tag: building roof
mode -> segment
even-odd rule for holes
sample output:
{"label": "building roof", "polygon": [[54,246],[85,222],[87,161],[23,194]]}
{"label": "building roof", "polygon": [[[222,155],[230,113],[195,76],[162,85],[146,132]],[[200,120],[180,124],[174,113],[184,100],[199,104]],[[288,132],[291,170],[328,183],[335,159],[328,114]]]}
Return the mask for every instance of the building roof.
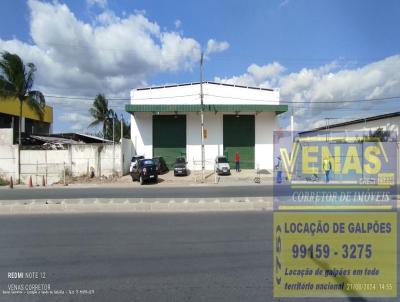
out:
{"label": "building roof", "polygon": [[35,146],[33,145],[41,146],[45,146],[46,144],[59,146],[64,145],[92,144],[112,143],[112,141],[108,140],[98,137],[90,135],[77,133],[61,133],[57,134],[48,134],[50,135],[45,134],[37,135],[31,134],[22,138],[23,145],[28,146]]}
{"label": "building roof", "polygon": [[[191,82],[189,83],[175,84],[160,86],[153,86],[147,87],[139,88],[135,89],[139,91],[144,90],[149,90],[165,88],[178,87],[185,86],[198,85],[201,83],[199,82]],[[245,88],[252,89],[270,91],[275,91],[272,89],[265,88],[250,86],[236,85],[232,84],[220,83],[210,81],[206,81],[202,83],[205,84],[219,85],[233,87]]]}
{"label": "building roof", "polygon": [[79,133],[59,133],[57,134],[51,134],[51,136],[56,137],[69,139],[82,143],[112,143],[112,141],[99,137],[91,135]]}
{"label": "building roof", "polygon": [[[363,118],[353,120],[345,122],[340,123],[332,124],[328,126],[329,129],[334,128],[350,125],[361,123],[365,123],[365,122],[377,120],[394,117],[400,116],[400,112],[392,112],[394,113],[390,113],[379,115]],[[327,126],[322,126],[317,128],[301,132],[299,133],[302,134],[323,130],[327,130]]]}
{"label": "building roof", "polygon": [[136,89],[131,91],[131,104],[126,105],[126,111],[130,113],[139,112],[169,112],[173,113],[182,112],[199,112],[202,110],[210,112],[231,112],[235,113],[242,112],[274,112],[278,114],[287,111],[288,105],[281,105],[279,101],[279,90],[275,90],[265,88],[244,86],[210,82],[203,82],[202,96],[200,92],[199,82],[143,88]]}

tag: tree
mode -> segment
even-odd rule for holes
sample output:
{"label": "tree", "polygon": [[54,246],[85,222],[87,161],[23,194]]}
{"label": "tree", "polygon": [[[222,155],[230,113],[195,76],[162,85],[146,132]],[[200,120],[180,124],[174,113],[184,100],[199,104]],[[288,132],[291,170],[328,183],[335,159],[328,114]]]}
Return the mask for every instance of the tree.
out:
{"label": "tree", "polygon": [[24,102],[37,113],[41,121],[43,119],[45,104],[45,99],[42,93],[36,90],[31,90],[34,82],[34,74],[36,71],[36,66],[32,63],[28,63],[25,65],[21,58],[17,55],[6,51],[1,53],[0,60],[0,96],[6,98],[14,98],[19,100],[19,133],[18,142],[19,146],[18,150],[18,182],[20,182],[20,174],[21,170],[20,163],[21,136],[22,120],[22,108]]}
{"label": "tree", "polygon": [[[113,136],[116,142],[120,141],[121,137],[121,120],[118,119],[117,113],[113,110],[108,108],[108,101],[104,94],[98,94],[95,98],[92,108],[89,109],[89,113],[94,119],[92,123],[90,123],[89,127],[101,126],[102,130],[98,135],[103,137],[104,139],[113,140]],[[123,137],[126,138],[130,138],[130,125],[128,124],[122,119]],[[114,134],[113,131],[113,126],[114,128]]]}
{"label": "tree", "polygon": [[108,101],[104,94],[98,94],[95,98],[92,106],[89,110],[90,115],[95,119],[90,123],[89,127],[93,127],[101,125],[102,129],[102,134],[104,139],[112,139],[112,119],[115,114],[113,110],[108,108]]}

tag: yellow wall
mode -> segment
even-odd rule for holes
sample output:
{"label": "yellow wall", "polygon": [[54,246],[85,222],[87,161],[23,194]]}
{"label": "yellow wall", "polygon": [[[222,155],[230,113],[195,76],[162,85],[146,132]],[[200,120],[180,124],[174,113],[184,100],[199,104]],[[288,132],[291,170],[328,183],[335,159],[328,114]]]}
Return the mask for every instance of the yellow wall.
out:
{"label": "yellow wall", "polygon": [[[10,115],[19,116],[19,101],[16,99],[11,98],[3,99],[5,98],[0,98],[0,113],[8,114]],[[23,103],[22,112],[22,116],[29,119],[36,120],[40,121],[40,119],[36,112],[31,108],[25,102]],[[43,120],[41,121],[48,123],[52,123],[53,121],[53,108],[49,106],[45,106]]]}

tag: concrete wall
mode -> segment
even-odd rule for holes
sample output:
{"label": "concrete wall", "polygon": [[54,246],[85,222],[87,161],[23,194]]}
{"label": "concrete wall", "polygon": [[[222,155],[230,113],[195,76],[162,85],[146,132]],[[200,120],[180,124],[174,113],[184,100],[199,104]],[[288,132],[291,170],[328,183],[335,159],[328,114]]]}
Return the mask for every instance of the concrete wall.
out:
{"label": "concrete wall", "polygon": [[[112,176],[114,167],[116,173],[120,175],[128,173],[131,156],[134,154],[133,145],[130,140],[123,139],[121,144],[115,144],[115,150],[112,144],[87,144],[71,145],[65,150],[21,150],[21,181],[27,183],[31,175],[34,183],[41,184],[43,175],[47,180],[48,184],[54,183],[63,180],[64,168],[68,175],[77,176],[81,176],[88,175],[93,168],[96,176]],[[6,179],[12,177],[15,181],[18,177],[18,145],[12,145],[12,129],[0,129],[0,176]]]}
{"label": "concrete wall", "polygon": [[124,175],[128,174],[129,172],[130,165],[132,156],[136,153],[135,152],[134,146],[131,139],[125,139],[124,137],[121,141],[121,151],[122,155],[121,162],[122,170]]}
{"label": "concrete wall", "polygon": [[9,180],[11,176],[15,181],[18,168],[17,162],[18,154],[18,145],[13,145],[13,129],[0,129],[0,177]]}

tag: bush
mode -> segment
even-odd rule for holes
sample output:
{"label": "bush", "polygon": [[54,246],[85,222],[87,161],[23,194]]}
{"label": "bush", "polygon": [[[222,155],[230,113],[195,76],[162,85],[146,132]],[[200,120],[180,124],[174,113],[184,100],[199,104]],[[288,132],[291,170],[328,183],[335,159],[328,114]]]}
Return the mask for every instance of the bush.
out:
{"label": "bush", "polygon": [[10,185],[9,184],[9,180],[8,180],[2,175],[0,175],[0,186]]}

